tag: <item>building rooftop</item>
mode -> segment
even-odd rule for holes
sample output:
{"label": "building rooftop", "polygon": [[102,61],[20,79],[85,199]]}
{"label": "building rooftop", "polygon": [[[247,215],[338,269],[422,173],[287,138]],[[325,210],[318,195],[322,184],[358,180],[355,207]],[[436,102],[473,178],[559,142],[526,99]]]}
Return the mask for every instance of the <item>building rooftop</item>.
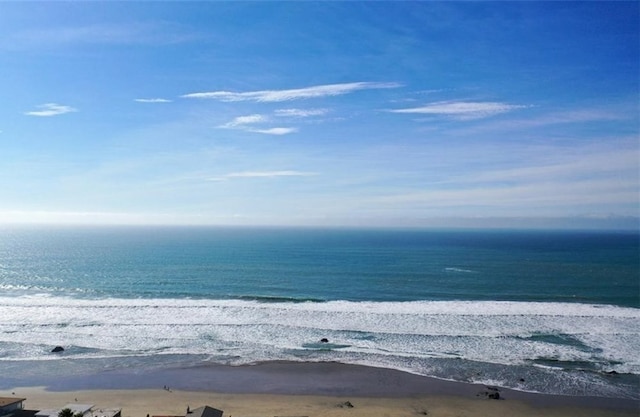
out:
{"label": "building rooftop", "polygon": [[26,400],[25,398],[7,397],[0,397],[0,407],[3,407],[22,402]]}
{"label": "building rooftop", "polygon": [[84,415],[83,417],[114,417],[119,416],[121,412],[121,408],[94,408]]}
{"label": "building rooftop", "polygon": [[186,415],[189,417],[223,417],[223,411],[208,406],[204,406],[198,408],[191,411]]}
{"label": "building rooftop", "polygon": [[74,414],[78,413],[82,413],[82,414],[86,413],[91,410],[94,406],[95,405],[89,404],[70,403],[65,405],[62,409],[70,409]]}
{"label": "building rooftop", "polygon": [[60,410],[58,409],[43,409],[36,412],[36,417],[40,417],[55,416],[57,417],[57,415]]}
{"label": "building rooftop", "polygon": [[74,415],[81,414],[84,416],[87,413],[92,409],[93,405],[89,404],[85,404],[71,403],[72,404],[67,404],[63,407],[59,409],[47,409],[41,410],[36,413],[36,417],[57,417],[60,411],[64,409],[70,409]]}

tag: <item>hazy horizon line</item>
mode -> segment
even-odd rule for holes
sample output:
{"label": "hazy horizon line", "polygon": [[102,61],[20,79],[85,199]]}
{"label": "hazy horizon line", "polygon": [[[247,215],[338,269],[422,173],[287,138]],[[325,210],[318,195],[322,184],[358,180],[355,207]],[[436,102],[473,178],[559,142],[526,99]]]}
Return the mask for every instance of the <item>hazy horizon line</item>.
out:
{"label": "hazy horizon line", "polygon": [[149,227],[224,228],[325,229],[393,229],[413,230],[444,229],[507,230],[541,230],[630,231],[640,233],[640,217],[632,216],[619,216],[617,217],[487,217],[469,218],[435,218],[415,220],[376,222],[338,222],[340,221],[287,223],[281,222],[253,222],[241,223],[224,222],[152,221],[143,222],[127,221],[50,221],[44,220],[0,221],[0,227],[97,227],[101,228],[116,227]]}

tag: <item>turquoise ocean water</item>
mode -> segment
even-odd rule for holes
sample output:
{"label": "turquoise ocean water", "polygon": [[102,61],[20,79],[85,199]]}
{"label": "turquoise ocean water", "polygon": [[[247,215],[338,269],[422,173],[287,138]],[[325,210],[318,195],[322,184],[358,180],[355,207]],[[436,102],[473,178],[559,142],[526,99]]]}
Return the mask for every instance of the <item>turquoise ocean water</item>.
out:
{"label": "turquoise ocean water", "polygon": [[[522,390],[571,395],[639,398],[640,356],[640,236],[634,232],[393,230],[276,228],[116,227],[88,228],[7,227],[0,229],[0,388],[35,380],[41,375],[87,373],[130,367],[141,369],[214,363],[240,365],[277,360],[300,361],[332,361],[398,369],[422,375],[469,382],[488,383]],[[56,356],[49,352],[54,345],[65,345],[66,351]]]}

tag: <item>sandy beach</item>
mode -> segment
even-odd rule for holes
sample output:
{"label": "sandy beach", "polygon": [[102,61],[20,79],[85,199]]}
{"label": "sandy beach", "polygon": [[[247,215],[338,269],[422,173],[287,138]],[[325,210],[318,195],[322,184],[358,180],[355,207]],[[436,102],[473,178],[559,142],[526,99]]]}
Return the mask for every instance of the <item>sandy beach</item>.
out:
{"label": "sandy beach", "polygon": [[68,403],[76,402],[104,407],[122,407],[122,417],[143,417],[147,415],[184,415],[188,406],[192,408],[207,405],[223,410],[226,416],[244,417],[277,416],[305,416],[314,417],[347,416],[354,417],[377,416],[416,416],[420,415],[439,416],[562,416],[637,416],[637,411],[569,406],[535,406],[519,400],[507,400],[501,401],[450,396],[431,396],[400,398],[383,398],[250,394],[228,394],[157,389],[153,390],[94,390],[54,392],[39,388],[17,388],[13,390],[0,392],[0,396],[9,396],[13,393],[19,397],[26,398],[25,407],[31,409],[61,407]]}
{"label": "sandy beach", "polygon": [[[449,416],[638,416],[638,401],[588,397],[569,397],[527,393],[499,388],[500,400],[489,399],[486,394],[493,391],[488,386],[443,381],[392,370],[330,363],[311,364],[271,363],[256,366],[236,367],[207,366],[188,369],[161,370],[155,373],[111,373],[60,380],[50,379],[46,386],[16,387],[0,391],[0,396],[12,396],[26,398],[25,409],[60,408],[69,403],[93,404],[98,408],[122,408],[122,417],[185,415],[187,409],[207,405],[223,410],[225,416],[245,417],[298,416],[318,417],[325,416]],[[177,385],[165,387],[163,381],[171,380]]]}

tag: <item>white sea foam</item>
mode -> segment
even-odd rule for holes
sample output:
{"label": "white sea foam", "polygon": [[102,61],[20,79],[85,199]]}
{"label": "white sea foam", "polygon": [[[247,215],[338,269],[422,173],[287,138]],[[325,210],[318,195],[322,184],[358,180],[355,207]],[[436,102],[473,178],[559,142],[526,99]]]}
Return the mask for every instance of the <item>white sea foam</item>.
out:
{"label": "white sea foam", "polygon": [[454,267],[449,267],[445,268],[446,273],[447,272],[456,273],[478,273],[475,271],[471,270],[462,268]]}
{"label": "white sea foam", "polygon": [[[288,359],[286,352],[304,350],[304,345],[329,336],[333,342],[346,346],[340,351],[373,355],[420,358],[455,357],[490,363],[516,364],[544,357],[559,361],[611,362],[620,363],[633,372],[640,374],[639,355],[634,346],[640,345],[640,331],[637,327],[640,310],[622,307],[568,303],[427,301],[405,302],[360,302],[338,301],[322,303],[264,303],[240,300],[138,299],[76,299],[52,296],[26,296],[13,298],[0,297],[0,342],[17,343],[29,346],[36,344],[58,344],[83,348],[80,355],[167,353],[208,354],[233,350],[242,360],[250,362],[271,359]],[[556,343],[528,337],[537,335],[569,335],[577,344]],[[38,358],[37,349],[24,349],[31,358]],[[41,350],[41,358],[50,358],[47,351]],[[15,358],[10,355],[0,361]]]}

